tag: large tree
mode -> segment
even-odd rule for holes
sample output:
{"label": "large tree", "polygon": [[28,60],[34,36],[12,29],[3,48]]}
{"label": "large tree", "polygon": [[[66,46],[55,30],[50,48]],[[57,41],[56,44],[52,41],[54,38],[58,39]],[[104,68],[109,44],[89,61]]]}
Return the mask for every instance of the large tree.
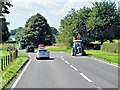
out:
{"label": "large tree", "polygon": [[24,37],[28,43],[30,43],[34,45],[38,45],[38,44],[42,43],[46,45],[51,45],[52,33],[51,29],[48,23],[47,22],[47,21],[41,14],[37,13],[37,14],[32,16],[32,17],[27,20],[25,27],[25,37]]}
{"label": "large tree", "polygon": [[114,2],[108,1],[104,1],[100,2],[96,2],[94,3],[92,8],[92,12],[89,13],[90,16],[87,21],[87,29],[91,38],[96,41],[97,40],[101,42],[102,45],[105,41],[109,40],[112,41],[113,38],[114,40],[114,35],[112,29],[113,25],[116,21],[117,20],[116,5]]}
{"label": "large tree", "polygon": [[[7,24],[9,23],[7,23],[5,18],[1,18],[0,23],[1,24],[0,29],[0,37],[2,37],[2,41],[0,41],[0,43],[7,41],[10,35],[8,29]],[[3,2],[0,1],[0,6],[3,6],[1,7],[3,8],[0,7],[0,8],[2,12],[1,11],[0,16],[3,16],[5,14],[9,14],[10,13],[8,9],[13,5],[9,2],[11,1]]]}
{"label": "large tree", "polygon": [[81,35],[81,39],[86,40],[90,39],[87,37],[86,22],[88,17],[89,17],[88,13],[91,11],[90,8],[84,7],[79,10],[75,10],[73,7],[64,18],[64,19],[61,20],[60,24],[61,24],[60,28],[60,32],[58,37],[57,39],[58,43],[63,43],[67,46],[70,47],[72,44],[73,38],[77,39],[77,34],[80,34]]}

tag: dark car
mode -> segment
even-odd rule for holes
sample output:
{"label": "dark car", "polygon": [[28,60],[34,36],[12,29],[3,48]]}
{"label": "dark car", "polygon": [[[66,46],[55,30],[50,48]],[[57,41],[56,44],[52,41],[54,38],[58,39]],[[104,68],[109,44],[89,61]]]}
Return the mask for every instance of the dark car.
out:
{"label": "dark car", "polygon": [[26,48],[26,52],[34,52],[34,46],[27,46]]}

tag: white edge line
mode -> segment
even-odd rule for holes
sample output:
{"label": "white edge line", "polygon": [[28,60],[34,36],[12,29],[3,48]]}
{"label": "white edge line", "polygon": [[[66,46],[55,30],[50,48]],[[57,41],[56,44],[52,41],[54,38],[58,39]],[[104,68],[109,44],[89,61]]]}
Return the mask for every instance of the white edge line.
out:
{"label": "white edge line", "polygon": [[31,61],[31,55],[30,57],[29,55],[30,59],[22,71],[19,75],[15,82],[14,83],[11,88],[15,88],[20,79],[25,71],[29,65]]}
{"label": "white edge line", "polygon": [[74,70],[78,71],[78,69],[76,69],[72,64],[71,66]]}
{"label": "white edge line", "polygon": [[114,64],[108,62],[101,59],[102,60],[96,59],[98,58],[91,57],[91,59],[104,63],[108,65],[110,65],[118,68],[119,66],[118,65],[114,65]]}
{"label": "white edge line", "polygon": [[81,76],[85,78],[88,82],[92,82],[92,80],[91,80],[86,76],[82,73],[80,73]]}
{"label": "white edge line", "polygon": [[64,61],[68,64],[71,64],[67,61]]}

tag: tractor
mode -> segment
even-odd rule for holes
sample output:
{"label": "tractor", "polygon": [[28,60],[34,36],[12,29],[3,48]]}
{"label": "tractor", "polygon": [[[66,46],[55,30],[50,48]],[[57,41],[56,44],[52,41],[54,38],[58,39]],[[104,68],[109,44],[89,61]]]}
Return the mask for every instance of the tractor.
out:
{"label": "tractor", "polygon": [[76,54],[78,54],[82,53],[82,55],[86,55],[85,51],[84,50],[84,46],[82,40],[75,40],[73,41],[72,52],[72,56],[76,56]]}

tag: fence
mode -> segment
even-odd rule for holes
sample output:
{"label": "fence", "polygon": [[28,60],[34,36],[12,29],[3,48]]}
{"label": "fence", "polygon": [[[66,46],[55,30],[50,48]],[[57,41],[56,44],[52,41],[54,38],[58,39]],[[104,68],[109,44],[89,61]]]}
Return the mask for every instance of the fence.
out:
{"label": "fence", "polygon": [[14,59],[18,57],[18,50],[15,50],[14,52],[9,55],[2,58],[1,59],[1,70],[3,71],[10,63],[14,61]]}

